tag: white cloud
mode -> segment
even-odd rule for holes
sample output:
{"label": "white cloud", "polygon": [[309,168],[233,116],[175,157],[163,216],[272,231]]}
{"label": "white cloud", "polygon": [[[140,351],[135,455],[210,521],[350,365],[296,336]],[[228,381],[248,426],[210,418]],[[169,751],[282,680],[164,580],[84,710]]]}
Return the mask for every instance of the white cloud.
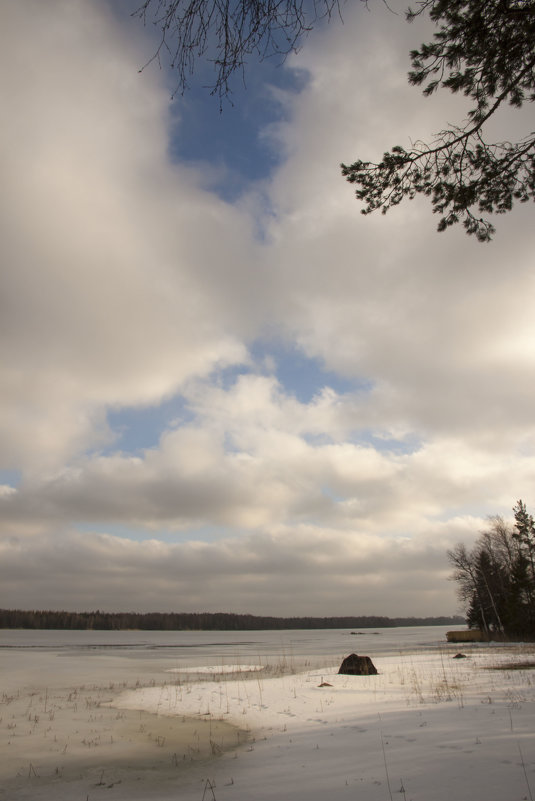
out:
{"label": "white cloud", "polygon": [[[427,204],[415,201],[383,217],[362,218],[337,165],[432,132],[458,113],[457,100],[424,100],[406,84],[407,49],[426,35],[381,7],[368,14],[360,4],[345,13],[345,24],[312,36],[293,64],[310,72],[310,83],[288,106],[290,119],[265,133],[287,157],[271,180],[257,187],[269,200],[272,217],[253,220],[263,206],[252,193],[232,207],[205,190],[205,176],[168,158],[169,96],[162,73],[152,69],[138,75],[144,34],[108,12],[105,2],[23,2],[7,7],[0,33],[5,68],[0,71],[4,191],[0,442],[5,466],[23,470],[20,488],[0,487],[5,605],[124,608],[153,609],[203,609],[282,614],[416,614],[454,611],[453,588],[447,581],[446,548],[475,536],[487,513],[506,512],[520,496],[530,505],[535,475],[532,366],[535,325],[529,302],[534,290],[530,207],[499,220],[496,242],[483,247],[456,230],[437,236]],[[362,380],[369,389],[342,395],[326,387],[305,404],[270,376],[255,374],[248,348],[255,338],[275,332],[337,373]],[[191,416],[163,431],[158,446],[139,453],[111,452],[106,410],[159,403],[180,390]],[[223,381],[216,369],[240,363],[251,373]],[[142,542],[99,533],[105,525],[150,538]],[[262,369],[273,372],[277,363],[267,354]],[[261,242],[252,235],[259,221],[266,234]]]}
{"label": "white cloud", "polygon": [[2,440],[4,457],[27,468],[59,461],[90,444],[99,426],[104,431],[103,406],[154,403],[178,389],[183,379],[244,358],[245,351],[240,341],[255,306],[247,270],[252,240],[248,221],[198,186],[195,175],[186,168],[171,165],[167,156],[168,94],[155,75],[138,75],[140,53],[102,4],[80,2],[47,4],[24,2],[7,8],[2,28],[2,54],[7,67],[2,70],[2,150],[8,154],[3,175],[3,257],[4,269],[2,358],[5,389]]}
{"label": "white cloud", "polygon": [[343,29],[334,26],[297,60],[312,72],[311,84],[297,100],[294,118],[278,130],[283,141],[290,141],[289,158],[272,183],[272,194],[281,213],[271,227],[272,245],[268,254],[279,267],[281,315],[288,330],[310,356],[321,358],[329,369],[370,380],[376,387],[363,411],[373,427],[417,432],[429,436],[485,437],[515,443],[532,438],[534,386],[531,376],[535,339],[535,322],[523,298],[531,298],[535,289],[530,253],[534,245],[530,222],[531,208],[520,207],[497,220],[498,233],[492,245],[483,246],[456,229],[437,236],[427,201],[412,201],[385,215],[362,218],[351,187],[340,180],[336,161],[377,155],[395,143],[404,143],[443,127],[446,119],[461,118],[465,103],[440,94],[428,101],[405,82],[409,46],[419,43],[422,33],[383,9],[362,20],[362,9],[352,9]]}

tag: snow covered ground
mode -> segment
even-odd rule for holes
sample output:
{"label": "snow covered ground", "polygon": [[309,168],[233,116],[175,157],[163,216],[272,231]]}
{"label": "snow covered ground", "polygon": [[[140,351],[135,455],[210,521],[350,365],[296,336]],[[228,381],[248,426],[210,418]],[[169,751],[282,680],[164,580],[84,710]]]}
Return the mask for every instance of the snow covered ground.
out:
{"label": "snow covered ground", "polygon": [[[428,652],[372,656],[380,675],[358,677],[337,675],[338,664],[280,675],[276,666],[250,663],[202,665],[203,672],[194,677],[194,664],[184,673],[164,671],[155,686],[82,685],[66,694],[63,681],[46,689],[16,688],[13,673],[0,707],[0,800],[61,801],[177,801],[346,801],[522,801],[535,795],[535,672],[525,663],[535,658],[530,647],[484,647],[466,649],[466,659],[455,659],[451,647]],[[24,655],[9,654],[12,668]]]}
{"label": "snow covered ground", "polygon": [[182,788],[179,798],[238,801],[284,799],[295,801],[380,800],[445,801],[450,799],[504,801],[531,799],[535,789],[535,674],[530,669],[516,670],[507,666],[525,661],[526,654],[501,649],[497,655],[492,648],[474,651],[467,659],[453,659],[451,653],[383,657],[374,660],[380,675],[360,677],[338,675],[333,669],[269,678],[241,679],[182,686],[170,686],[125,692],[115,702],[121,708],[150,710],[163,716],[181,714],[223,719],[251,730],[251,741],[236,753],[228,753],[204,768],[204,773]]}

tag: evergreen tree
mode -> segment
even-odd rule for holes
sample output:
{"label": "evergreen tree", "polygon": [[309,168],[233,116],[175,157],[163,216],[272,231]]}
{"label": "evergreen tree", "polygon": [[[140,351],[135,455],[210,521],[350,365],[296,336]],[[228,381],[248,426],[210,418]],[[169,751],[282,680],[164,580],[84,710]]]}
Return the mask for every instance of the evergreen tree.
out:
{"label": "evergreen tree", "polygon": [[487,124],[493,115],[507,107],[517,109],[535,99],[535,2],[531,0],[420,0],[417,11],[407,10],[408,21],[426,12],[438,28],[432,41],[411,52],[412,69],[409,73],[409,83],[423,87],[423,96],[429,96],[441,88],[465,95],[473,103],[465,121],[442,130],[430,144],[419,140],[407,151],[402,145],[393,146],[378,163],[359,159],[350,165],[342,165],[342,174],[357,187],[355,196],[366,204],[361,213],[368,214],[380,208],[383,214],[403,200],[421,194],[429,198],[434,212],[440,215],[439,232],[461,221],[468,234],[475,234],[479,241],[489,241],[496,230],[486,215],[508,213],[516,202],[535,200],[535,132],[515,141],[488,141],[486,137]]}
{"label": "evergreen tree", "polygon": [[533,518],[527,511],[525,504],[520,499],[513,509],[515,520],[515,531],[514,536],[524,553],[529,563],[532,581],[535,583],[535,523]]}
{"label": "evergreen tree", "polygon": [[[424,97],[442,88],[465,95],[473,105],[462,123],[446,126],[429,144],[417,139],[409,150],[397,144],[377,163],[360,159],[349,165],[342,164],[342,175],[357,186],[356,197],[365,203],[364,215],[381,208],[382,212],[419,193],[429,198],[434,212],[440,214],[439,232],[461,221],[468,234],[475,234],[479,241],[490,241],[495,228],[486,215],[510,212],[515,201],[523,203],[535,199],[535,132],[517,140],[489,141],[485,135],[490,119],[506,107],[518,109],[535,99],[535,0],[419,0],[417,10],[407,9],[406,18],[410,22],[421,15],[428,15],[436,28],[433,40],[410,53],[412,68],[408,76],[410,84],[423,87]],[[340,0],[175,0],[144,0],[132,15],[154,24],[161,37],[151,61],[167,59],[177,75],[177,91],[185,91],[199,61],[210,64],[214,74],[210,89],[221,101],[231,93],[231,82],[236,72],[244,74],[250,56],[260,60],[274,56],[284,57],[298,50],[304,38],[320,20],[341,16]]]}
{"label": "evergreen tree", "polygon": [[535,573],[532,568],[535,555],[535,526],[533,518],[529,515],[523,502],[519,501],[514,508],[515,520],[514,527],[508,525],[499,517],[490,518],[488,529],[482,532],[470,552],[462,543],[447,553],[453,569],[452,579],[457,582],[459,598],[466,610],[468,627],[479,628],[489,636],[535,639]]}

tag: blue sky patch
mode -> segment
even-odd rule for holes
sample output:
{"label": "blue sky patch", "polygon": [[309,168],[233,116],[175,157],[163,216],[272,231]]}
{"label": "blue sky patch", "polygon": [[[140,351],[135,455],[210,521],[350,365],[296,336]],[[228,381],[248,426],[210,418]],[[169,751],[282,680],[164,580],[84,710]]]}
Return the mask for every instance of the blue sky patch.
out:
{"label": "blue sky patch", "polygon": [[0,469],[0,485],[5,485],[10,486],[15,488],[19,486],[21,482],[22,478],[22,471],[14,469]]}
{"label": "blue sky patch", "polygon": [[298,348],[288,344],[257,341],[249,350],[254,362],[252,366],[244,364],[231,366],[222,370],[219,376],[219,382],[225,390],[230,390],[240,375],[259,374],[275,376],[284,392],[305,404],[309,403],[327,387],[331,388],[338,394],[351,393],[360,390],[369,390],[371,386],[370,382],[346,378],[324,368],[320,359],[309,357]]}
{"label": "blue sky patch", "polygon": [[325,368],[321,360],[315,357],[309,357],[297,347],[291,344],[258,341],[252,346],[251,353],[256,363],[265,364],[272,358],[274,365],[274,373],[287,394],[294,395],[301,403],[308,403],[326,387],[333,389],[338,394],[345,394],[365,389],[369,390],[371,385],[368,381],[344,377]]}
{"label": "blue sky patch", "polygon": [[133,524],[124,525],[113,523],[96,522],[92,523],[77,523],[74,527],[79,533],[106,534],[110,536],[141,542],[153,539],[169,543],[189,541],[204,542],[214,542],[229,535],[230,531],[226,527],[207,525],[196,527],[192,526],[182,529],[175,529],[163,526],[155,530],[150,530],[141,527],[137,528]]}
{"label": "blue sky patch", "polygon": [[108,424],[117,437],[106,452],[124,451],[131,453],[140,453],[145,450],[157,446],[163,432],[177,424],[185,424],[194,420],[194,415],[181,395],[177,395],[157,406],[143,407],[131,407],[108,411],[107,416]]}
{"label": "blue sky patch", "polygon": [[210,175],[210,188],[227,202],[233,202],[254,183],[269,177],[282,160],[281,154],[263,134],[269,126],[287,118],[287,108],[276,99],[271,87],[297,95],[307,83],[307,73],[302,70],[291,69],[267,60],[248,73],[246,86],[237,79],[230,100],[224,100],[221,108],[217,97],[210,98],[208,90],[197,86],[175,100],[171,106],[172,122],[169,150],[173,161],[207,165],[212,171]]}
{"label": "blue sky patch", "polygon": [[423,440],[414,434],[410,434],[406,437],[400,438],[393,437],[376,433],[370,430],[362,430],[358,434],[352,441],[357,445],[368,446],[379,452],[385,452],[400,455],[409,455],[419,451],[423,444]]}

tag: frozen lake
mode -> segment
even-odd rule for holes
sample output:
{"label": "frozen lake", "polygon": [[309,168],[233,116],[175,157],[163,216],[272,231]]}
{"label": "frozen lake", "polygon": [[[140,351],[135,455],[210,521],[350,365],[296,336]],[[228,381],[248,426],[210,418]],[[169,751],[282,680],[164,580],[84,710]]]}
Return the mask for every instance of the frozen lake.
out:
{"label": "frozen lake", "polygon": [[[0,703],[0,801],[67,801],[103,798],[113,801],[235,801],[261,800],[322,801],[327,797],[337,801],[383,801],[405,785],[411,798],[432,801],[484,797],[490,801],[528,797],[528,772],[535,775],[532,745],[535,702],[531,670],[495,668],[498,660],[533,661],[533,646],[462,645],[469,659],[453,660],[459,646],[446,643],[447,626],[361,630],[314,630],[193,632],[0,630],[0,668],[3,682]],[[352,677],[337,674],[342,658],[352,652],[371,656],[379,675]],[[396,782],[391,788],[387,770]]]}
{"label": "frozen lake", "polygon": [[206,665],[245,664],[281,665],[298,670],[339,664],[345,655],[354,652],[374,656],[400,653],[417,652],[447,648],[446,633],[452,626],[422,627],[383,628],[358,630],[336,629],[309,630],[213,631],[192,632],[176,631],[77,631],[55,630],[0,630],[0,660],[6,689],[23,684],[64,686],[70,683],[130,683],[169,680],[168,671]]}

